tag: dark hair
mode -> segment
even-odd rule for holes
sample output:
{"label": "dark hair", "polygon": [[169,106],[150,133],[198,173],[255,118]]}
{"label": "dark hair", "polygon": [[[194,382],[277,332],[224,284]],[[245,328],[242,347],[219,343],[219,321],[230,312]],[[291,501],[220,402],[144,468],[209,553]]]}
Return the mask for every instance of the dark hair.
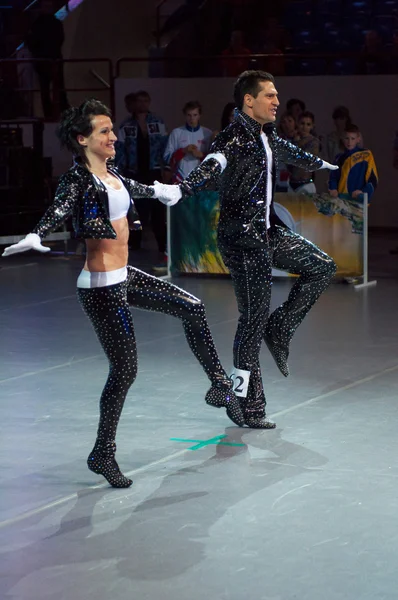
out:
{"label": "dark hair", "polygon": [[105,104],[93,98],[84,101],[79,107],[72,107],[63,112],[60,122],[57,129],[57,135],[60,140],[62,147],[66,147],[73,154],[75,158],[79,158],[83,163],[87,162],[86,154],[83,146],[78,142],[77,137],[81,135],[87,138],[93,131],[92,121],[93,117],[99,115],[112,116],[109,108]]}
{"label": "dark hair", "polygon": [[184,105],[183,109],[183,113],[186,114],[187,111],[197,109],[201,115],[202,113],[202,106],[200,102],[198,101],[189,101]]}
{"label": "dark hair", "polygon": [[145,90],[140,90],[135,93],[135,98],[142,97],[148,98],[150,100],[151,98],[149,93]]}
{"label": "dark hair", "polygon": [[235,107],[235,104],[232,102],[230,102],[225,105],[222,113],[221,122],[221,130],[225,129],[230,123],[230,115],[232,111]]}
{"label": "dark hair", "polygon": [[354,133],[360,135],[360,130],[358,126],[354,124],[351,123],[345,127],[344,132],[347,133]]}
{"label": "dark hair", "polygon": [[350,115],[349,110],[347,107],[343,106],[338,106],[333,110],[332,117],[333,120],[338,119],[345,119],[348,121],[346,122],[351,122],[351,118]]}
{"label": "dark hair", "polygon": [[132,101],[135,101],[136,99],[137,94],[133,92],[127,94],[124,99],[125,103],[128,103]]}
{"label": "dark hair", "polygon": [[313,113],[309,111],[303,111],[300,116],[299,118],[300,120],[304,118],[308,118],[312,120],[314,124],[315,120],[315,118]]}
{"label": "dark hair", "polygon": [[286,106],[287,111],[291,111],[293,106],[297,104],[299,105],[302,111],[305,111],[306,107],[305,103],[301,100],[296,98],[291,98],[293,99],[288,100]]}
{"label": "dark hair", "polygon": [[240,74],[234,85],[234,96],[235,104],[240,110],[243,108],[244,98],[246,94],[251,94],[255,99],[261,90],[260,82],[269,81],[275,83],[274,77],[271,74],[261,70],[247,70]]}

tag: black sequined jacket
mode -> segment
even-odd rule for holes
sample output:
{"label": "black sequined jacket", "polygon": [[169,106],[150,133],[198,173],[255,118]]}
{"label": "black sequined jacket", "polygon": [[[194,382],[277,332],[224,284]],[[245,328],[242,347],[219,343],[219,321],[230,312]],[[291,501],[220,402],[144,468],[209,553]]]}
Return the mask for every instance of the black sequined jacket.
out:
{"label": "black sequined jacket", "polygon": [[[60,177],[54,200],[32,232],[37,234],[42,238],[58,228],[68,217],[72,216],[74,230],[76,237],[98,239],[113,239],[117,237],[110,220],[108,194],[105,186],[93,176],[83,164],[75,163],[69,170]],[[122,177],[115,168],[108,167],[108,171],[120,179],[128,191],[131,198],[144,198],[155,197],[153,188]],[[141,229],[141,225],[137,211],[132,200],[127,216],[129,229]]]}
{"label": "black sequined jacket", "polygon": [[[263,244],[267,236],[266,219],[267,175],[267,155],[261,137],[262,125],[241,111],[236,110],[234,121],[216,137],[210,150],[210,156],[191,172],[180,185],[184,196],[214,187],[219,191],[220,203],[220,215],[218,227],[218,240],[220,248],[230,248],[236,245],[240,247],[256,247]],[[306,152],[278,136],[274,125],[267,125],[263,129],[267,136],[273,156],[272,185],[272,202],[270,208],[270,223],[286,226],[275,213],[273,198],[279,161],[313,171],[319,169],[323,162],[320,158]],[[224,171],[218,158],[210,158],[212,154],[223,155],[227,162]]]}

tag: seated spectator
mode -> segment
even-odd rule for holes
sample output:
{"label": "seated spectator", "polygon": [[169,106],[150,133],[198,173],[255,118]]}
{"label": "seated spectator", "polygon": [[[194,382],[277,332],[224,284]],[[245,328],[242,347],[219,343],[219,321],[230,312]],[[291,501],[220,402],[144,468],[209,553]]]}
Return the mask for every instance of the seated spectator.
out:
{"label": "seated spectator", "polygon": [[[318,138],[311,134],[314,128],[315,120],[313,113],[305,110],[301,115],[298,122],[298,135],[295,141],[295,144],[305,151],[317,156],[320,154],[320,143]],[[311,194],[316,193],[316,189],[312,175],[299,167],[289,167],[289,168],[291,174],[289,182],[289,191],[301,194]]]}
{"label": "seated spectator", "polygon": [[[244,57],[250,55],[251,51],[245,47],[242,32],[237,30],[232,32],[229,46],[222,52],[222,56],[226,58],[221,58],[221,66],[223,75],[227,77],[234,77],[238,75],[249,68],[250,63],[250,59]],[[241,58],[233,58],[227,59],[231,56],[241,56]]]}
{"label": "seated spectator", "polygon": [[333,110],[332,117],[335,126],[335,130],[326,135],[326,159],[332,163],[337,155],[344,151],[345,148],[343,138],[345,134],[345,130],[347,126],[351,125],[352,120],[348,108],[344,106],[338,106]]}
{"label": "seated spectator", "polygon": [[344,138],[345,151],[337,156],[334,162],[339,166],[338,170],[331,171],[329,181],[329,192],[331,196],[336,197],[341,194],[349,195],[351,198],[363,201],[363,194],[367,192],[369,201],[377,186],[378,180],[378,175],[373,155],[371,151],[360,146],[361,134],[359,129],[356,125],[352,124],[346,127]]}
{"label": "seated spectator", "polygon": [[385,50],[380,36],[375,30],[365,31],[365,39],[358,65],[358,72],[361,74],[383,74],[388,72],[388,62]]}
{"label": "seated spectator", "polygon": [[185,117],[185,124],[173,130],[170,134],[164,154],[164,160],[170,167],[173,174],[173,179],[175,182],[183,180],[195,167],[199,165],[208,152],[211,144],[212,134],[211,130],[201,126],[200,122],[202,111],[202,105],[197,101],[191,101],[186,103],[182,110]]}
{"label": "seated spectator", "polygon": [[273,41],[267,41],[263,46],[262,53],[266,54],[277,55],[281,56],[270,56],[263,59],[261,63],[263,69],[271,73],[275,76],[280,76],[285,74],[285,60],[283,55],[283,51],[277,47]]}

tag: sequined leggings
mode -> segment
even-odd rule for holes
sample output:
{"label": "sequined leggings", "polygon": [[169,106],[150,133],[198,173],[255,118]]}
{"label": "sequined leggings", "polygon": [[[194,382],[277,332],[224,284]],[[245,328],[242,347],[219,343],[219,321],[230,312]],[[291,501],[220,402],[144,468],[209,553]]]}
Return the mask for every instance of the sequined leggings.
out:
{"label": "sequined leggings", "polygon": [[[259,248],[226,250],[221,249],[224,261],[230,270],[235,290],[240,316],[234,343],[234,366],[251,372],[246,400],[242,398],[242,408],[245,414],[261,417],[265,415],[265,407],[266,403],[260,369],[259,356],[265,328],[281,343],[287,346],[292,338],[295,331],[313,305],[329,284],[336,270],[336,266],[333,260],[316,246],[304,238],[288,229],[274,225],[269,231],[269,244]],[[292,287],[287,300],[269,316],[273,267],[292,273],[300,275]]]}
{"label": "sequined leggings", "polygon": [[212,383],[227,381],[227,376],[220,363],[207,321],[203,303],[194,296],[172,284],[128,266],[128,276],[125,282],[110,286],[88,289],[78,288],[77,293],[79,301],[92,324],[109,362],[109,375],[100,399],[100,417],[97,436],[97,447],[115,439],[117,427],[127,393],[137,375],[137,354],[133,320],[129,306],[164,313],[181,319],[188,343],[193,353],[201,364]]}

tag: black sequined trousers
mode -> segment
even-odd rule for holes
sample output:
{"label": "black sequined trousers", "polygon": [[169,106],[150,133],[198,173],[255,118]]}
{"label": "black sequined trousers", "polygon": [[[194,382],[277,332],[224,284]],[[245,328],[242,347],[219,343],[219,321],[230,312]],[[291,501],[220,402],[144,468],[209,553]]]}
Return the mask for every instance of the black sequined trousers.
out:
{"label": "black sequined trousers", "polygon": [[[288,346],[293,334],[317,299],[329,284],[336,270],[335,262],[314,244],[289,229],[273,225],[268,231],[268,237],[263,246],[257,243],[251,248],[226,248],[220,243],[220,249],[225,263],[230,271],[234,286],[240,316],[234,343],[234,367],[251,372],[247,397],[241,400],[242,410],[246,416],[264,417],[266,404],[259,361],[260,349],[266,327],[281,344]],[[292,288],[286,301],[269,316],[273,267],[291,273],[299,275]]]}
{"label": "black sequined trousers", "polygon": [[137,353],[133,319],[129,307],[164,313],[179,318],[182,322],[188,344],[212,383],[226,382],[227,376],[220,363],[207,321],[204,304],[196,297],[168,282],[157,278],[128,265],[128,277],[124,282],[110,286],[87,289],[78,287],[77,292],[79,301],[92,324],[109,362],[109,374],[100,401],[100,415],[96,446],[101,447],[115,440],[117,427],[127,393],[137,375]]}

